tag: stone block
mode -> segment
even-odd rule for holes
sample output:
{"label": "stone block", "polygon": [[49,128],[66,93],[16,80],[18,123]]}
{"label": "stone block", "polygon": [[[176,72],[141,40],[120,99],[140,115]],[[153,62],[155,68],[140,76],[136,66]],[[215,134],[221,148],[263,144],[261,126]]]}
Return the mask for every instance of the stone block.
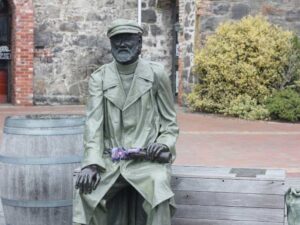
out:
{"label": "stone block", "polygon": [[110,43],[108,39],[109,38],[98,38],[96,44],[97,45],[93,47],[96,47],[96,54],[95,52],[96,56],[97,56],[105,58],[110,58],[111,52]]}
{"label": "stone block", "polygon": [[215,31],[215,30],[219,23],[216,17],[210,16],[212,17],[206,17],[206,18],[204,17],[201,22],[201,30],[205,32],[208,31]]}
{"label": "stone block", "polygon": [[44,23],[37,24],[36,29],[35,27],[36,31],[37,32],[42,32],[46,30],[49,26],[50,25],[46,22],[42,22]]}
{"label": "stone block", "polygon": [[65,22],[63,23],[59,26],[59,28],[60,30],[66,32],[76,32],[79,28],[79,27],[76,22]]}
{"label": "stone block", "polygon": [[291,10],[286,12],[286,21],[291,22],[300,22],[300,9],[298,10]]}
{"label": "stone block", "polygon": [[182,77],[186,80],[188,78],[189,72],[187,69],[184,69],[182,73]]}
{"label": "stone block", "polygon": [[154,36],[161,35],[162,33],[162,32],[161,28],[154,24],[152,25],[150,25],[151,34]]}
{"label": "stone block", "polygon": [[35,31],[34,34],[34,44],[35,46],[44,47],[49,47],[54,45],[57,44],[61,43],[63,40],[63,35],[59,34],[60,33],[55,33],[50,31],[42,32]]}
{"label": "stone block", "polygon": [[62,95],[60,94],[67,95],[68,93],[68,91],[64,80],[60,78],[56,78],[53,82],[53,85],[49,87],[48,88],[47,92],[48,94],[57,95]]}
{"label": "stone block", "polygon": [[37,80],[42,80],[49,79],[49,77],[53,75],[53,65],[52,65],[41,63],[39,59],[35,62],[34,74],[34,78]]}
{"label": "stone block", "polygon": [[40,79],[36,79],[34,82],[34,94],[42,95],[46,94],[46,85],[45,80]]}
{"label": "stone block", "polygon": [[81,89],[83,93],[87,93],[88,91],[88,81],[84,81],[80,82],[80,89]]}
{"label": "stone block", "polygon": [[51,41],[53,45],[55,45],[61,43],[63,40],[63,35],[59,33],[51,33]]}
{"label": "stone block", "polygon": [[187,41],[191,39],[191,34],[187,33],[185,33],[184,36],[185,40],[187,40]]}
{"label": "stone block", "polygon": [[136,10],[137,6],[137,1],[127,1],[126,4],[129,8],[135,8]]}
{"label": "stone block", "polygon": [[58,46],[57,46],[53,48],[52,51],[54,53],[59,53],[63,51],[63,48]]}
{"label": "stone block", "polygon": [[150,7],[155,7],[156,5],[156,0],[149,0],[148,5]]}
{"label": "stone block", "polygon": [[188,14],[191,12],[191,3],[189,2],[188,1],[185,5],[185,13]]}
{"label": "stone block", "polygon": [[52,33],[50,32],[40,32],[36,30],[35,29],[34,36],[34,42],[35,46],[41,47],[45,47],[50,46]]}
{"label": "stone block", "polygon": [[82,93],[81,92],[79,84],[73,84],[75,85],[71,85],[69,88],[69,94],[72,95],[78,96]]}
{"label": "stone block", "polygon": [[77,37],[76,35],[74,42],[73,40],[73,44],[78,46],[85,47],[95,47],[97,44],[97,38],[95,36],[79,35]]}
{"label": "stone block", "polygon": [[149,32],[149,26],[146,24],[142,24],[143,32],[143,36],[146,36],[144,37],[148,36]]}
{"label": "stone block", "polygon": [[295,23],[294,29],[297,35],[300,36],[300,22],[296,24]]}
{"label": "stone block", "polygon": [[231,18],[237,20],[242,18],[248,15],[251,11],[251,9],[249,5],[247,4],[242,3],[238,3],[234,5],[233,4],[231,11],[232,15]]}
{"label": "stone block", "polygon": [[106,3],[107,5],[111,5],[114,4],[114,0],[107,0]]}
{"label": "stone block", "polygon": [[189,84],[190,83],[194,83],[195,78],[194,75],[190,74],[189,78],[188,79]]}
{"label": "stone block", "polygon": [[187,45],[187,49],[186,47],[188,53],[192,53],[193,51],[193,43],[191,43]]}
{"label": "stone block", "polygon": [[184,26],[187,27],[189,27],[190,23],[190,21],[188,17],[186,17],[184,22]]}
{"label": "stone block", "polygon": [[184,67],[190,67],[191,63],[190,61],[190,57],[189,56],[185,56],[184,59]]}
{"label": "stone block", "polygon": [[49,56],[44,57],[40,58],[40,61],[43,63],[48,64],[52,64],[53,62],[53,57]]}
{"label": "stone block", "polygon": [[49,95],[42,96],[40,95],[36,95],[33,97],[36,105],[68,105],[79,104],[80,102],[79,97],[77,96],[59,95],[53,95],[49,94]]}
{"label": "stone block", "polygon": [[213,13],[217,15],[224,15],[228,13],[230,8],[230,5],[227,3],[219,3],[215,4],[212,8]]}
{"label": "stone block", "polygon": [[106,19],[107,17],[107,15],[105,14],[100,15],[96,13],[92,12],[88,13],[88,14],[86,18],[87,21],[102,21]]}
{"label": "stone block", "polygon": [[157,17],[156,12],[152,9],[148,9],[146,10],[142,10],[142,22],[147,23],[155,23],[157,21]]}
{"label": "stone block", "polygon": [[45,9],[44,13],[43,13],[45,17],[45,19],[52,18],[59,18],[60,14],[61,7],[52,5],[48,5],[43,9]]}

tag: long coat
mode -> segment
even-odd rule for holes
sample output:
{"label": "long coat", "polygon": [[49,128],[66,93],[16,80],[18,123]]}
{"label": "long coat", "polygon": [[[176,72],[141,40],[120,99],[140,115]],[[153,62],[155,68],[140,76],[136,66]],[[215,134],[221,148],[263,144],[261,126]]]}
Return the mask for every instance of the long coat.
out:
{"label": "long coat", "polygon": [[143,197],[153,208],[164,201],[172,198],[174,195],[170,187],[170,181],[171,175],[170,164],[160,164],[155,162],[147,161],[122,160],[118,162],[113,162],[104,152],[105,149],[110,149],[114,147],[123,147],[127,148],[142,147],[146,147],[150,144],[155,142],[164,144],[168,146],[172,155],[172,160],[175,160],[175,144],[179,132],[176,120],[176,116],[171,89],[170,80],[161,65],[153,62],[149,62],[139,59],[130,90],[126,97],[116,66],[115,62],[102,66],[91,75],[89,82],[89,96],[87,106],[87,115],[84,139],[85,148],[84,153],[83,167],[92,164],[98,164],[101,168],[101,180],[96,189],[90,194],[79,194],[78,189],[74,196],[73,221],[79,223],[88,224],[91,219],[94,210],[107,192],[121,174]]}

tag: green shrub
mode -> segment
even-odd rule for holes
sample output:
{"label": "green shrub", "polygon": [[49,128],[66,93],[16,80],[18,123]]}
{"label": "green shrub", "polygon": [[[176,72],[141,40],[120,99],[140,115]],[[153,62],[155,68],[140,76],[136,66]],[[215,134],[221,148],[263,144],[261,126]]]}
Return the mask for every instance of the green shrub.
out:
{"label": "green shrub", "polygon": [[275,92],[271,97],[270,96],[267,100],[266,106],[269,112],[272,119],[277,119],[291,121],[295,122],[300,120],[300,94],[294,90],[293,90],[289,88]]}
{"label": "green shrub", "polygon": [[199,82],[195,84],[192,91],[187,98],[189,107],[195,111],[200,111],[222,113],[238,116],[244,118],[254,118],[263,119],[268,117],[264,103],[267,98],[276,90],[291,85],[295,85],[296,80],[299,80],[300,66],[299,54],[297,52],[297,41],[292,32],[285,31],[279,27],[272,24],[260,16],[253,17],[249,16],[237,22],[228,22],[219,26],[214,34],[208,37],[206,44],[199,52],[195,54],[195,61],[194,74],[199,78]]}
{"label": "green shrub", "polygon": [[245,94],[246,95],[240,95],[232,101],[230,102],[229,106],[222,111],[225,115],[237,116],[244,119],[254,120],[261,119],[265,119],[269,118],[269,111],[263,106],[258,104],[256,100],[251,98],[249,95]]}
{"label": "green shrub", "polygon": [[289,87],[299,92],[300,94],[300,41],[298,37],[299,36],[294,36],[293,40],[292,41],[292,50],[289,58],[289,62],[288,67],[286,67],[285,75],[284,78],[285,78],[281,88],[282,89],[285,87]]}

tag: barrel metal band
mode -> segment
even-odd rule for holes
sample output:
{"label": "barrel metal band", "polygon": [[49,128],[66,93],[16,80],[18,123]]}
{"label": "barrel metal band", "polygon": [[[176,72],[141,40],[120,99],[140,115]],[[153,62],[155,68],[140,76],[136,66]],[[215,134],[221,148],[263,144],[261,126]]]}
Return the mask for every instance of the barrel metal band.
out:
{"label": "barrel metal band", "polygon": [[67,118],[47,119],[30,119],[26,118],[22,119],[17,119],[13,117],[8,117],[5,121],[5,126],[10,127],[15,127],[22,128],[20,127],[29,128],[37,128],[41,127],[48,128],[69,127],[79,126],[84,125],[85,121],[85,117],[83,116],[80,116],[72,118]]}
{"label": "barrel metal band", "polygon": [[28,208],[50,208],[63,207],[67,207],[72,206],[72,200],[14,200],[2,198],[1,197],[2,203],[5,206],[19,207]]}
{"label": "barrel metal band", "polygon": [[8,164],[27,165],[50,165],[65,164],[80,163],[82,160],[82,156],[75,155],[56,157],[13,157],[0,155],[0,162]]}
{"label": "barrel metal band", "polygon": [[7,134],[26,135],[42,136],[46,135],[50,136],[59,135],[66,135],[83,134],[84,128],[83,126],[78,126],[80,127],[75,127],[69,128],[71,127],[51,129],[51,128],[46,129],[38,128],[22,128],[8,127],[4,127],[3,133]]}

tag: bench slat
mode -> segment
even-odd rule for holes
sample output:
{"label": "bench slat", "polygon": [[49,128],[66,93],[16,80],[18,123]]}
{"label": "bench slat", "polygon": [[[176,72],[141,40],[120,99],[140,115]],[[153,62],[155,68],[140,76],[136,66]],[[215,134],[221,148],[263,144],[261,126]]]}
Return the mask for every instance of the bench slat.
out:
{"label": "bench slat", "polygon": [[252,194],[229,193],[217,192],[203,192],[187,191],[184,190],[180,191],[175,191],[175,200],[176,204],[191,205],[214,206],[224,206],[247,207],[258,207],[280,209],[284,209],[285,206],[284,201],[284,195],[274,195]]}
{"label": "bench slat", "polygon": [[284,223],[265,222],[246,221],[237,221],[215,220],[197,219],[176,218],[175,218],[172,221],[172,225],[281,225]]}
{"label": "bench slat", "polygon": [[177,210],[175,214],[175,218],[184,218],[197,219],[220,220],[230,220],[237,221],[235,220],[246,221],[269,222],[283,223],[282,209],[255,208],[235,207],[213,206],[188,205],[177,205]]}
{"label": "bench slat", "polygon": [[285,193],[285,187],[283,182],[277,181],[250,180],[239,179],[235,180],[219,179],[213,179],[193,178],[173,176],[172,179],[172,189],[175,190],[201,191],[210,192],[217,192],[242,193],[265,194],[277,194],[281,195]]}
{"label": "bench slat", "polygon": [[[172,173],[174,176],[187,177],[191,177],[212,178],[224,178],[228,179],[232,178],[235,179],[237,174],[233,173],[231,173],[232,168],[213,167],[193,166],[185,166],[173,165],[172,168]],[[259,174],[255,177],[240,177],[237,179],[258,180],[277,180],[284,181],[285,177],[285,172],[284,170],[276,169],[266,169],[266,171],[264,175]],[[250,170],[256,170],[254,169],[247,169]]]}

